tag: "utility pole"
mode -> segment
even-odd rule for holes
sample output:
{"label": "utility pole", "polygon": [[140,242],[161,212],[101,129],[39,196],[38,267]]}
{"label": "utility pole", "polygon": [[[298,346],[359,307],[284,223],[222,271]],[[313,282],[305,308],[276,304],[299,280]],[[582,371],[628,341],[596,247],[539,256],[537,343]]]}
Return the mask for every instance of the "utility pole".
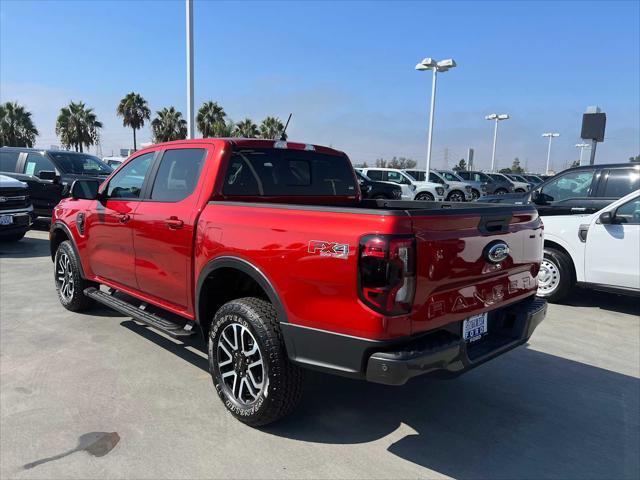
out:
{"label": "utility pole", "polygon": [[186,0],[186,44],[187,70],[186,74],[187,82],[187,139],[194,139],[194,89],[193,66],[194,53],[193,50],[193,0]]}

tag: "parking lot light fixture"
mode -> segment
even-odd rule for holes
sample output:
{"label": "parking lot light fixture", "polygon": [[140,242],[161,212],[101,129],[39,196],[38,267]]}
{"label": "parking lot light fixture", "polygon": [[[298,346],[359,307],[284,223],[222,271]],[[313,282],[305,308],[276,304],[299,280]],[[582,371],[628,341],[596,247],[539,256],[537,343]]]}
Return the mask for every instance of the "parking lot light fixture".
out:
{"label": "parking lot light fixture", "polygon": [[438,61],[430,57],[425,58],[414,67],[419,71],[433,70],[432,83],[432,87],[430,109],[428,138],[427,157],[425,169],[427,180],[429,177],[431,160],[432,146],[432,142],[434,123],[435,101],[436,94],[437,72],[445,72],[457,66],[456,62],[452,59],[447,59],[440,61]]}
{"label": "parking lot light fixture", "polygon": [[561,135],[558,133],[552,132],[542,133],[542,137],[546,137],[549,139],[548,146],[546,169],[545,174],[549,174],[550,163],[551,147],[552,139],[556,137],[559,137]]}
{"label": "parking lot light fixture", "polygon": [[485,116],[485,120],[491,120],[495,122],[494,131],[493,145],[492,152],[491,167],[490,171],[493,173],[495,170],[495,159],[497,139],[498,125],[500,121],[509,119],[511,117],[507,114],[499,114],[493,113]]}

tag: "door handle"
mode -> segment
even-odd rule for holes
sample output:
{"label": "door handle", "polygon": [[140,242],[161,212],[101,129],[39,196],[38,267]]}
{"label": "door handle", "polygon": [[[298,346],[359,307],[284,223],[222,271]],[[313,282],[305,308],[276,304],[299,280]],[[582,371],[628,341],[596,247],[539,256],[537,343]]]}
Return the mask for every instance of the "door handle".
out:
{"label": "door handle", "polygon": [[126,214],[122,214],[120,215],[119,216],[119,222],[123,224],[128,222],[130,219],[131,218],[130,215]]}
{"label": "door handle", "polygon": [[170,229],[178,229],[183,227],[184,223],[183,221],[174,216],[171,217],[166,219],[165,218],[165,222]]}

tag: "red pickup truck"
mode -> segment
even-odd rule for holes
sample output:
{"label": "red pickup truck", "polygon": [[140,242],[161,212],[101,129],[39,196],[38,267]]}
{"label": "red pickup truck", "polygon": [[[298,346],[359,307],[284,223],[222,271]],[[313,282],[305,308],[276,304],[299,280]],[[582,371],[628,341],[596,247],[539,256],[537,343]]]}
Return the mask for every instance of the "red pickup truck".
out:
{"label": "red pickup truck", "polygon": [[63,307],[73,311],[87,309],[95,300],[177,339],[199,333],[208,341],[209,366],[215,387],[227,409],[242,422],[255,426],[267,424],[291,412],[301,397],[302,368],[312,368],[390,385],[400,385],[419,374],[457,375],[526,342],[546,314],[546,302],[535,297],[538,271],[542,256],[542,225],[534,206],[362,200],[353,168],[345,153],[321,146],[278,141],[239,139],[202,139],[159,144],[135,153],[100,185],[94,180],[76,180],[69,198],[62,200],[54,211],[49,238],[57,292]]}

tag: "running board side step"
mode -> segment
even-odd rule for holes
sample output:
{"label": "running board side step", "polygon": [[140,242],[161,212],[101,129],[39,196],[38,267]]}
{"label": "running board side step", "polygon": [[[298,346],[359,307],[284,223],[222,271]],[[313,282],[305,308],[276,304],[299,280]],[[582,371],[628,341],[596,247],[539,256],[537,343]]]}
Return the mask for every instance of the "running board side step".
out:
{"label": "running board side step", "polygon": [[148,312],[130,303],[120,299],[111,293],[105,292],[93,287],[84,290],[85,295],[125,315],[133,318],[134,320],[142,323],[159,330],[175,338],[187,337],[197,333],[193,329],[193,323],[187,322],[183,325],[161,317],[153,313]]}

